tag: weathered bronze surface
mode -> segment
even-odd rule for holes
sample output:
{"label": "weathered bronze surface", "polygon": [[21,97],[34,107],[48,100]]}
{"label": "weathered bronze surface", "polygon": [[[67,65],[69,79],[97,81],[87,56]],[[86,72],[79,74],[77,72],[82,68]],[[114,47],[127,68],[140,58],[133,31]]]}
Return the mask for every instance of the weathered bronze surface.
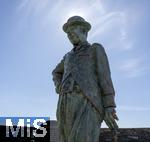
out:
{"label": "weathered bronze surface", "polygon": [[114,99],[115,93],[113,85],[107,56],[103,47],[101,44],[97,43],[90,44],[87,40],[88,31],[91,29],[91,25],[87,22],[80,16],[73,16],[64,24],[63,29],[67,35],[70,41],[73,45],[73,49],[65,55],[61,61],[52,72],[53,78],[54,83],[56,87],[56,91],[59,95],[59,98],[57,110],[57,117],[59,132],[59,142],[99,142],[99,138],[101,126],[103,119],[110,129],[116,132],[118,128],[118,126],[115,120],[118,120],[115,109],[116,105]]}

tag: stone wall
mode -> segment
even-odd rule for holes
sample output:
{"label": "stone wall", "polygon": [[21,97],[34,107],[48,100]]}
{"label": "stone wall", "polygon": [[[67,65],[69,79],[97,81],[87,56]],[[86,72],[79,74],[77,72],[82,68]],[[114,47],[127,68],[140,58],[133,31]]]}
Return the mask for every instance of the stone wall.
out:
{"label": "stone wall", "polygon": [[57,123],[56,121],[50,121],[50,142],[58,142],[58,136]]}
{"label": "stone wall", "polygon": [[[128,128],[124,129],[122,128],[120,129],[119,130],[118,134],[118,138],[117,142],[150,142],[150,128]],[[104,127],[101,131],[101,133],[100,138],[101,142],[112,142],[117,140],[112,138],[114,138],[114,137],[112,133],[109,129],[105,128]],[[50,124],[50,142],[59,142],[58,139],[58,134],[57,125],[56,121],[51,121]]]}

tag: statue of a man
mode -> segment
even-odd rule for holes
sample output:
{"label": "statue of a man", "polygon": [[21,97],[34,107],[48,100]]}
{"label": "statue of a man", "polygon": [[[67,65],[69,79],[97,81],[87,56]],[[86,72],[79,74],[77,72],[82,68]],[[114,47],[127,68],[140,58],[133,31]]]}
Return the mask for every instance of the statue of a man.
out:
{"label": "statue of a man", "polygon": [[59,142],[99,142],[99,138],[101,125],[103,119],[110,129],[117,129],[118,127],[115,119],[118,120],[115,109],[116,105],[114,99],[115,93],[111,78],[110,70],[108,60],[104,49],[101,44],[95,43],[91,44],[87,42],[87,36],[88,32],[91,28],[91,25],[87,22],[80,16],[74,16],[69,18],[67,22],[63,25],[63,29],[73,46],[73,49],[65,55],[61,61],[52,72],[54,82],[56,87],[56,91],[59,95],[59,98],[57,110],[57,119],[59,131]]}

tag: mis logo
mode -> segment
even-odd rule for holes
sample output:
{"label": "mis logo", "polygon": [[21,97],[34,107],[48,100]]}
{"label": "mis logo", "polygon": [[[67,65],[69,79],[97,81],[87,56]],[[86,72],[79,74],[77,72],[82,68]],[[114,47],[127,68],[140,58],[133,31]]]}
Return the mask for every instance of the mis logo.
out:
{"label": "mis logo", "polygon": [[31,138],[35,137],[42,138],[46,136],[48,132],[48,129],[50,129],[50,126],[47,125],[50,125],[46,122],[50,122],[50,118],[48,117],[8,117],[10,118],[6,117],[0,117],[0,124],[4,126],[5,124],[5,137],[8,138],[16,138],[20,137],[23,138],[27,137],[25,138],[33,137]]}

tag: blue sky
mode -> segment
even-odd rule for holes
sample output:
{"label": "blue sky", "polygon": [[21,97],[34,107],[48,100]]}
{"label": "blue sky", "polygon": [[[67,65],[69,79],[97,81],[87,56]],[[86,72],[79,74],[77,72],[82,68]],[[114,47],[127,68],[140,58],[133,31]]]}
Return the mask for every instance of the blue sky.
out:
{"label": "blue sky", "polygon": [[108,56],[110,64],[112,76],[116,93],[117,112],[120,119],[118,123],[120,127],[150,127],[150,75],[150,58],[149,60],[150,52],[150,27],[149,29],[150,21],[149,10],[150,4],[149,0],[98,0],[61,0],[57,1],[43,0],[0,0],[0,99],[0,116],[20,116],[25,117],[30,116],[50,116],[52,120],[57,118],[55,116],[56,111],[58,96],[55,92],[51,74],[56,65],[61,59],[65,53],[71,50],[72,46],[66,35],[62,30],[62,26],[70,16],[77,15],[83,16],[88,21],[92,24],[92,28],[89,33],[88,40],[91,43],[97,42],[100,43],[104,46]]}

